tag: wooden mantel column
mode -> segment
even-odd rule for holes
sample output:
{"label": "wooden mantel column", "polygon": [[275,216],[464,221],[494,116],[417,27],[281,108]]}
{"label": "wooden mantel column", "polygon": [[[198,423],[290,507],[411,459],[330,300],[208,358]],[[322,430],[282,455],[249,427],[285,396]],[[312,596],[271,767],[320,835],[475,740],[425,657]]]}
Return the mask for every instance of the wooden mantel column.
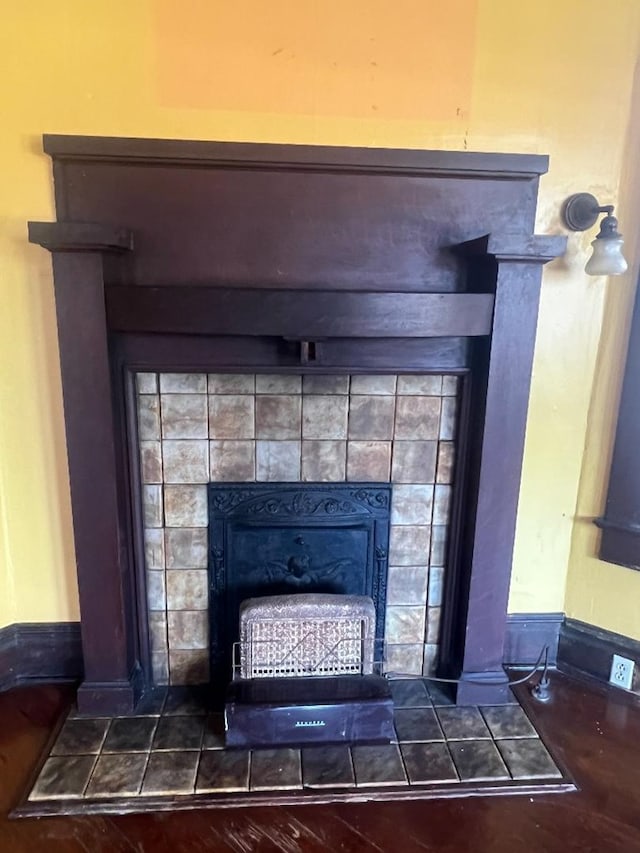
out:
{"label": "wooden mantel column", "polygon": [[138,697],[140,680],[135,631],[133,627],[135,596],[124,586],[131,574],[123,564],[128,558],[118,493],[116,449],[104,288],[104,259],[106,254],[126,252],[132,248],[132,238],[128,231],[103,225],[83,223],[33,223],[29,223],[29,240],[52,251],[56,307],[78,579],[84,664],[84,681],[78,692],[78,708],[83,713],[125,713],[133,710]]}
{"label": "wooden mantel column", "polygon": [[[475,389],[475,406],[484,410],[484,418],[474,419],[474,423],[484,423],[483,432],[472,445],[469,469],[478,486],[469,492],[477,495],[475,521],[466,536],[461,555],[468,579],[468,597],[458,595],[461,617],[457,625],[467,625],[461,648],[462,672],[457,697],[457,704],[495,703],[508,697],[507,680],[502,664],[514,541],[542,272],[542,266],[565,251],[566,237],[496,234],[461,245],[460,250],[468,259],[471,281],[477,276],[484,283],[495,274],[495,306],[488,361],[485,354],[486,385]],[[470,681],[485,682],[481,687]],[[466,517],[473,519],[474,513],[466,513]]]}

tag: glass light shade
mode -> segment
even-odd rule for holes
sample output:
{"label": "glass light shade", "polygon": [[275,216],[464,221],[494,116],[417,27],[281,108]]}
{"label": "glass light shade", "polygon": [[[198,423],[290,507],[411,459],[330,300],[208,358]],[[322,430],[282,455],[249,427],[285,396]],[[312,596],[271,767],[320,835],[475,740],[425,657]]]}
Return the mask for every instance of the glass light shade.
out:
{"label": "glass light shade", "polygon": [[585,267],[585,271],[588,275],[595,276],[604,275],[608,276],[621,275],[627,270],[628,266],[626,261],[622,253],[622,247],[624,242],[621,237],[616,237],[612,238],[597,238],[592,241],[593,252]]}

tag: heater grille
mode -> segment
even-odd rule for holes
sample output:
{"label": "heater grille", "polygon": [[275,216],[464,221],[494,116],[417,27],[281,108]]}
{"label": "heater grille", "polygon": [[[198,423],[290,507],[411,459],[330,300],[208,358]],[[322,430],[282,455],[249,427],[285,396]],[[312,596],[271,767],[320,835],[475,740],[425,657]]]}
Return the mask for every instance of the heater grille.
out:
{"label": "heater grille", "polygon": [[270,596],[243,602],[240,611],[240,658],[239,673],[242,678],[267,678],[366,674],[372,672],[375,629],[375,608],[372,600],[365,596],[347,596],[320,594],[301,594],[285,596]]}

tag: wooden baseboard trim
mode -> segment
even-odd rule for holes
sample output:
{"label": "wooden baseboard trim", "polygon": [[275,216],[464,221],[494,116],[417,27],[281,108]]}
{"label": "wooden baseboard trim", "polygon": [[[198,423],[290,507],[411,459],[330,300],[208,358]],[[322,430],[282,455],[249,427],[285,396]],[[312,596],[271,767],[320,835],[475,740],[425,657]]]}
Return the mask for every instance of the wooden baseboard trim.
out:
{"label": "wooden baseboard trim", "polygon": [[81,678],[83,673],[83,663],[79,622],[71,623],[30,623],[14,624],[0,629],[0,691],[27,683],[73,681]]}
{"label": "wooden baseboard trim", "polygon": [[640,695],[640,642],[604,629],[568,617],[561,628],[558,652],[558,669],[572,675],[587,676],[603,683],[609,683],[609,679],[613,654],[617,654],[635,661],[635,671],[632,692]]}
{"label": "wooden baseboard trim", "polygon": [[549,650],[549,665],[556,666],[559,637],[565,614],[558,612],[550,613],[531,613],[509,614],[507,618],[507,629],[505,637],[504,664],[511,666],[534,665],[539,658],[542,650],[546,645]]}

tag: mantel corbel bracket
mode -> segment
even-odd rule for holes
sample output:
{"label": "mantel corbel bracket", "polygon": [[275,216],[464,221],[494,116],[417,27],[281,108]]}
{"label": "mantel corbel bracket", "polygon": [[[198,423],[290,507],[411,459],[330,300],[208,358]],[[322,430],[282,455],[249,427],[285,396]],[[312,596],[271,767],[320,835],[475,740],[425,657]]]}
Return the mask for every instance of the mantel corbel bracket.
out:
{"label": "mantel corbel bracket", "polygon": [[28,225],[28,234],[30,242],[41,246],[52,252],[80,252],[121,253],[133,250],[133,233],[128,229],[101,223],[73,222],[46,222],[30,221]]}

